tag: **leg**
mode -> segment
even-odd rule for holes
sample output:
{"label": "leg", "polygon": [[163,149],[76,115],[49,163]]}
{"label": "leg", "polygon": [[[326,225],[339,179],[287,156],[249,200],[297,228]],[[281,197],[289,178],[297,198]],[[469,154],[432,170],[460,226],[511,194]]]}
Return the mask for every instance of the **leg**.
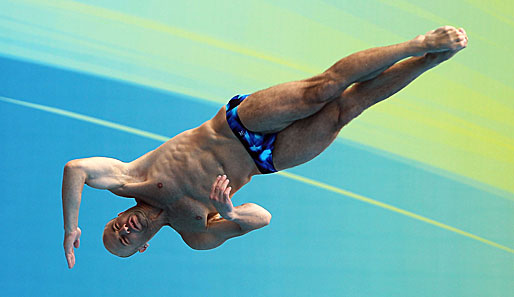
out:
{"label": "leg", "polygon": [[341,128],[358,115],[371,106],[391,96],[403,88],[424,72],[452,56],[456,53],[449,51],[435,54],[428,54],[423,57],[415,57],[396,64],[375,78],[364,82],[358,83],[343,92],[338,99],[327,104],[317,113],[305,119],[297,121],[278,134],[274,154],[274,162],[276,170],[281,170],[296,166],[306,162],[318,155],[329,146],[338,134]]}
{"label": "leg", "polygon": [[267,133],[281,131],[295,121],[311,116],[322,109],[326,104],[339,97],[342,91],[353,83],[366,80],[377,75],[384,69],[405,58],[452,47],[458,48],[461,37],[465,34],[452,27],[443,27],[403,43],[394,45],[370,49],[355,53],[342,59],[321,74],[305,80],[281,84],[252,94],[239,106],[238,113],[243,124],[251,131]]}
{"label": "leg", "polygon": [[354,82],[363,78],[402,59],[418,53],[410,41],[405,43],[384,47],[370,49],[356,53],[342,59],[321,74],[305,80],[285,83],[251,94],[239,107],[238,114],[243,124],[251,131],[267,133],[280,131],[295,121],[309,116],[319,111],[329,102],[334,99],[347,87]]}

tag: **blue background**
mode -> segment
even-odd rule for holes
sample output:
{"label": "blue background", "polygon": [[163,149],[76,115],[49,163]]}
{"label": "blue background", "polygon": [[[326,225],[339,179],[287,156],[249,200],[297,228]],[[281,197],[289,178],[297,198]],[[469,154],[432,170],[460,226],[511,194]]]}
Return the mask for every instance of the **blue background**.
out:
{"label": "blue background", "polygon": [[[1,245],[0,296],[270,296],[514,296],[514,120],[514,89],[512,85],[512,3],[493,0],[492,4],[476,0],[442,1],[364,0],[353,3],[346,1],[192,1],[4,0],[0,5],[0,149]],[[103,155],[129,162],[161,144],[164,140],[207,121],[233,95],[250,93],[277,83],[310,77],[347,54],[370,47],[399,42],[446,24],[465,27],[470,37],[470,47],[448,62],[428,72],[393,98],[370,109],[343,129],[336,141],[314,161],[282,173],[256,177],[233,197],[235,205],[253,201],[269,210],[273,216],[270,226],[226,242],[222,247],[208,251],[191,251],[171,228],[165,228],[154,238],[148,251],[125,260],[113,256],[104,249],[101,238],[104,224],[122,210],[135,205],[133,200],[85,187],[78,223],[83,232],[75,268],[68,270],[62,246],[63,234],[61,191],[63,166],[71,159]]]}
{"label": "blue background", "polygon": [[[63,166],[69,159],[101,155],[129,161],[158,146],[160,142],[128,133],[22,106],[1,102],[1,185],[4,204],[0,211],[4,224],[3,276],[0,281],[3,296],[108,295],[241,296],[501,296],[512,287],[512,255],[505,251],[405,216],[277,175],[257,177],[234,197],[235,203],[256,202],[270,210],[273,215],[271,226],[229,241],[220,248],[210,251],[194,251],[188,248],[171,229],[166,228],[153,239],[147,252],[128,259],[113,258],[102,246],[101,235],[105,222],[134,203],[131,199],[120,199],[108,192],[85,188],[80,216],[80,225],[83,231],[81,247],[77,251],[77,266],[72,270],[67,270],[61,243],[63,238],[60,193]],[[504,198],[495,196],[364,149],[355,144],[336,141],[325,153],[311,163],[295,168],[291,172],[354,191],[478,234],[487,234],[488,239],[512,246],[514,240],[494,224],[512,224],[512,203]],[[2,95],[84,114],[164,135],[174,135],[210,118],[219,107],[189,97],[25,62],[1,58]]]}

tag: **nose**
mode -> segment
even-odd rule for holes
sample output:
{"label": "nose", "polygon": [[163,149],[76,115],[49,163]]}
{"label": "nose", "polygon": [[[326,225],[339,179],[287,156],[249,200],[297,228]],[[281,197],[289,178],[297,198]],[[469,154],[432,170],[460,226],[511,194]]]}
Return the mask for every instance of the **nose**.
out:
{"label": "nose", "polygon": [[122,228],[121,226],[120,232],[119,230],[120,235],[125,235],[130,234],[130,231],[127,225],[125,224],[123,224]]}

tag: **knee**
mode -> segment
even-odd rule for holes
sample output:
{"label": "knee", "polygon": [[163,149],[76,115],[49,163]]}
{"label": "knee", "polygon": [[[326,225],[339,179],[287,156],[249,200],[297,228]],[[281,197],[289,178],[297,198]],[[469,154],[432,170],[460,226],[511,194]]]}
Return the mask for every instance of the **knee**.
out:
{"label": "knee", "polygon": [[333,100],[338,97],[342,90],[340,82],[337,82],[334,78],[329,72],[326,72],[306,80],[305,84],[303,97],[310,103],[317,104],[325,104]]}
{"label": "knee", "polygon": [[354,99],[350,96],[341,96],[337,102],[339,114],[338,115],[338,120],[337,125],[340,129],[347,124],[353,119],[362,113],[365,109],[359,101]]}

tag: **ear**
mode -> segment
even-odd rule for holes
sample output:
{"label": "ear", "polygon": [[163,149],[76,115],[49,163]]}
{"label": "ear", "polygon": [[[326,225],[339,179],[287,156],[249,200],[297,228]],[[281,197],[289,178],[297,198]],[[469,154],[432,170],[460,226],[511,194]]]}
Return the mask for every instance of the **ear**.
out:
{"label": "ear", "polygon": [[139,250],[140,253],[142,253],[149,247],[149,243],[145,243]]}

